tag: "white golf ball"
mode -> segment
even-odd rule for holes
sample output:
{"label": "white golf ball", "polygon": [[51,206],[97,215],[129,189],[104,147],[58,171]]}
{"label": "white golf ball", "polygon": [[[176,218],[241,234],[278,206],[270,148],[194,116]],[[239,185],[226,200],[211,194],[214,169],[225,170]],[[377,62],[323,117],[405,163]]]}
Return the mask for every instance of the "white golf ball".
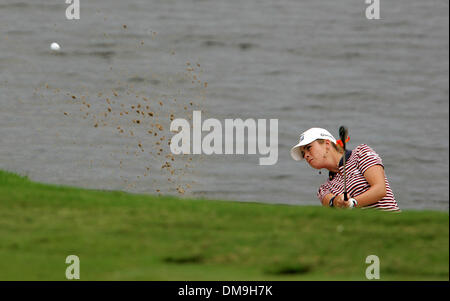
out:
{"label": "white golf ball", "polygon": [[55,51],[59,51],[60,49],[60,45],[58,43],[54,42],[53,42],[50,47],[51,49],[51,50]]}

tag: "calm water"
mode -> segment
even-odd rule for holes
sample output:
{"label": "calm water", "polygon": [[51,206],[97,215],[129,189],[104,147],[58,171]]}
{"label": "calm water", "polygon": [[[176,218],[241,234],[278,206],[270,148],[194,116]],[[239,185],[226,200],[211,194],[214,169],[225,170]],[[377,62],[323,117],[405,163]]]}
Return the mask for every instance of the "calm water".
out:
{"label": "calm water", "polygon": [[[381,1],[381,20],[371,22],[364,17],[365,5],[363,0],[330,1],[270,1],[266,0],[226,1],[175,0],[81,1],[81,20],[66,21],[64,1],[22,1],[0,0],[0,168],[24,174],[37,181],[102,189],[112,189],[143,193],[168,193],[187,196],[291,204],[319,204],[315,196],[318,186],[327,178],[303,163],[297,163],[290,158],[289,151],[301,132],[313,126],[328,128],[337,137],[339,124],[348,125],[350,134],[349,148],[365,142],[382,156],[391,186],[401,208],[449,210],[449,60],[448,1],[425,1],[419,0]],[[173,135],[168,131],[171,118],[188,118],[194,109],[202,109],[204,118],[279,118],[279,162],[272,166],[258,166],[259,155],[185,156],[171,158],[166,141]],[[62,51],[53,54],[48,46],[55,41],[61,45]]]}

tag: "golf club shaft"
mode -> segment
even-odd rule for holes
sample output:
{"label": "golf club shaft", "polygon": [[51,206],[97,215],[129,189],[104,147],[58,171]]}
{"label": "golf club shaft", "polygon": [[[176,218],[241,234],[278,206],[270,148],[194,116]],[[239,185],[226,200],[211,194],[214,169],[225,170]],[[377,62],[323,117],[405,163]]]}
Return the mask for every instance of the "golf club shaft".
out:
{"label": "golf club shaft", "polygon": [[344,151],[343,159],[344,173],[344,200],[347,201],[348,201],[348,196],[346,186],[346,141],[348,133],[348,131],[346,127],[345,126],[341,126],[339,129],[339,131],[340,139],[341,139]]}

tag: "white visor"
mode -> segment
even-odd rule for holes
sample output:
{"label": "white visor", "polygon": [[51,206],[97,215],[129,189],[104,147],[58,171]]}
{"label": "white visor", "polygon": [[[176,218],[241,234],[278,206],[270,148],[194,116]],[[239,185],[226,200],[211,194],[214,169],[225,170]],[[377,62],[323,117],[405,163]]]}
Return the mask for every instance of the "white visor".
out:
{"label": "white visor", "polygon": [[318,139],[325,139],[330,141],[336,144],[336,139],[326,130],[322,128],[311,128],[306,131],[300,135],[299,143],[295,145],[290,151],[291,156],[294,160],[298,161],[303,159],[303,157],[300,150],[300,147],[309,144]]}

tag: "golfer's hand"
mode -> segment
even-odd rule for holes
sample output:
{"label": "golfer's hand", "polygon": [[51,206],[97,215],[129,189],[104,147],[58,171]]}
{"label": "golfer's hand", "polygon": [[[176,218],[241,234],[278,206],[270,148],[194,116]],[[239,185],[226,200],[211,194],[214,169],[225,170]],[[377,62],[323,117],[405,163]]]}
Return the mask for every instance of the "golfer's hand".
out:
{"label": "golfer's hand", "polygon": [[350,202],[344,200],[344,195],[343,193],[336,196],[333,202],[334,207],[343,208],[348,208],[350,206]]}

